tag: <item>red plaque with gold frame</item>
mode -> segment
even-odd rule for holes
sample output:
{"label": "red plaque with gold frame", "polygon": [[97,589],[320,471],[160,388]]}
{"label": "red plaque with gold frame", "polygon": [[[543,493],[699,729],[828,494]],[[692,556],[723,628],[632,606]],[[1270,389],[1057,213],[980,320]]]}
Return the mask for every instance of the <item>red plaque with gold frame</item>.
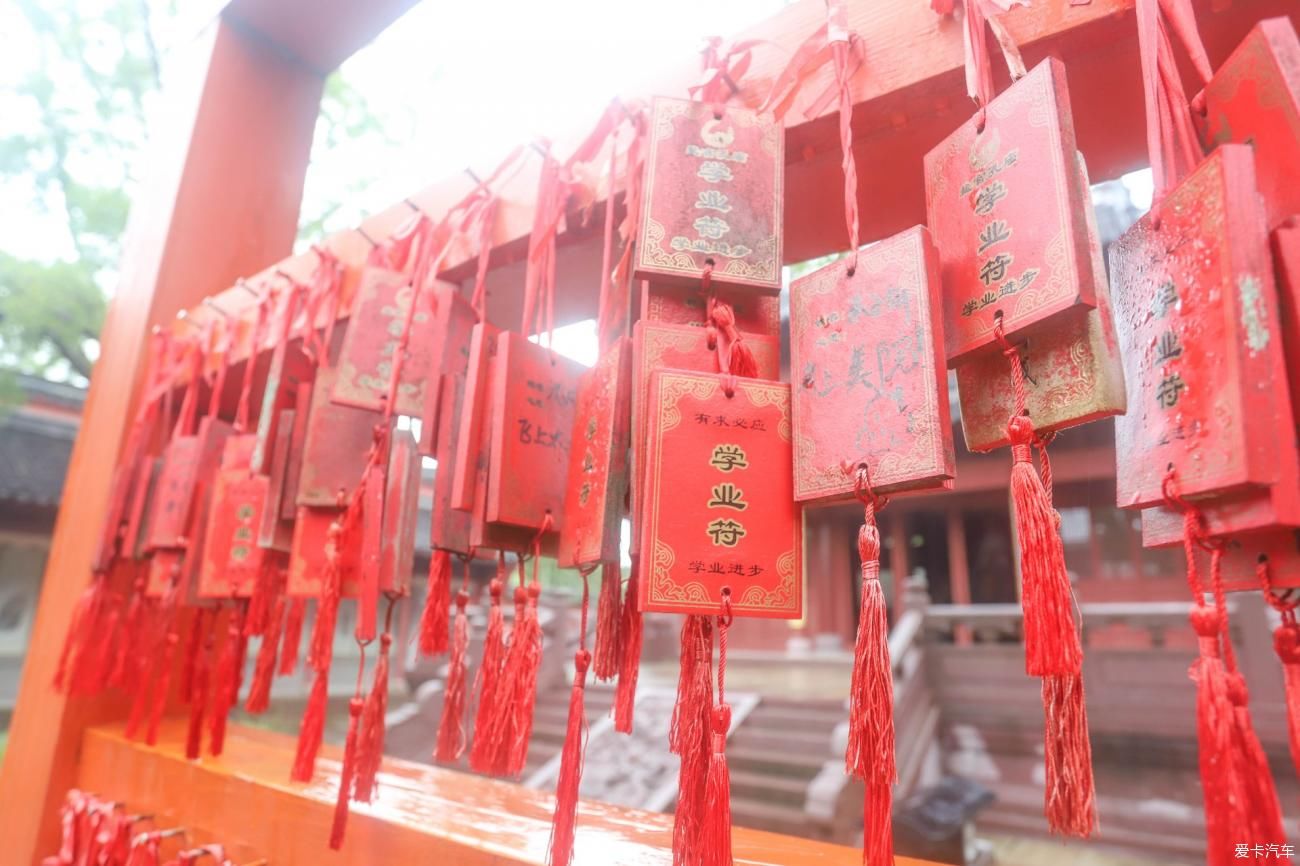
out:
{"label": "red plaque with gold frame", "polygon": [[563,567],[580,566],[603,562],[618,562],[621,524],[628,483],[628,450],[630,438],[631,370],[631,341],[623,337],[606,350],[592,369],[583,373],[579,384],[570,451],[563,520],[559,543],[558,563]]}
{"label": "red plaque with gold frame", "polygon": [[1300,162],[1300,40],[1290,19],[1276,18],[1259,21],[1212,77],[1197,101],[1205,107],[1201,133],[1208,148],[1231,142],[1251,145],[1255,153],[1256,183],[1264,199],[1268,226],[1273,227],[1300,211],[1300,179],[1296,176]]}
{"label": "red plaque with gold frame", "polygon": [[849,260],[842,259],[797,280],[791,284],[791,352],[795,498],[801,502],[840,499],[853,495],[853,477],[842,468],[866,460],[873,490],[883,493],[940,487],[956,473],[943,345],[938,259],[925,227],[915,227],[861,251],[855,273],[848,274]]}
{"label": "red plaque with gold frame", "polygon": [[[1125,412],[1127,398],[1102,250],[1091,204],[1085,210],[1096,288],[1096,307],[1062,315],[1059,322],[1016,341],[1025,374],[1026,409],[1036,432],[1044,433],[1057,431]],[[990,383],[1009,380],[1008,360],[1000,353],[980,355],[955,367],[963,433],[968,451],[985,452],[1010,445],[1006,427],[1013,410],[1014,392],[1011,387],[990,387]],[[1079,167],[1085,189],[1090,186],[1086,167],[1080,154]]]}
{"label": "red plaque with gold frame", "polygon": [[970,119],[924,157],[928,225],[939,254],[944,292],[944,328],[948,366],[955,366],[981,351],[996,351],[995,318],[1000,314],[1006,336],[1019,337],[1071,310],[1095,306],[1095,281],[1085,218],[1090,196],[1076,169],[1076,143],[1064,66],[1054,58],[1049,57],[987,104],[982,130],[978,118]]}
{"label": "red plaque with gold frame", "polygon": [[738,616],[796,619],[803,615],[801,528],[799,509],[793,498],[790,393],[788,384],[660,369],[652,377],[645,495],[640,553],[644,577],[640,585],[640,607],[647,611],[707,614],[718,612],[724,588],[730,588],[733,612]]}
{"label": "red plaque with gold frame", "polygon": [[656,97],[652,104],[640,230],[636,245],[635,277],[659,282],[698,285],[706,267],[712,264],[712,281],[716,286],[778,294],[781,288],[784,150],[784,133],[780,124],[752,110],[729,105],[719,106],[673,98]]}
{"label": "red plaque with gold frame", "polygon": [[[659,369],[673,369],[712,373],[718,372],[716,352],[708,346],[708,336],[705,329],[640,320],[634,327],[632,353],[633,375],[632,408],[632,475],[631,482],[634,537],[639,537],[640,523],[638,519],[641,493],[640,482],[643,475],[646,428],[646,403],[648,399],[652,371]],[[759,380],[777,380],[780,376],[780,338],[743,334],[744,341],[754,355]]]}
{"label": "red plaque with gold frame", "polygon": [[1283,418],[1276,379],[1284,374],[1276,298],[1262,203],[1255,190],[1252,153],[1247,145],[1222,145],[1163,199],[1157,210],[1142,217],[1114,243],[1111,252],[1116,327],[1130,395],[1129,411],[1116,420],[1117,502],[1122,508],[1140,508],[1163,503],[1162,482],[1170,465],[1175,469],[1179,493],[1187,499],[1257,492],[1274,483],[1297,483],[1280,475],[1279,430],[1288,432],[1291,450],[1295,448],[1289,410]]}

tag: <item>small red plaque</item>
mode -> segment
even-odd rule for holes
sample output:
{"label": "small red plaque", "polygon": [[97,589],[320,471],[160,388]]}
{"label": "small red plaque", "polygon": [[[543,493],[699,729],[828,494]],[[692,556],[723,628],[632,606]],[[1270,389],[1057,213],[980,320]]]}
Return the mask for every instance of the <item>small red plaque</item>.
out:
{"label": "small red plaque", "polygon": [[1296,177],[1300,160],[1300,41],[1291,22],[1284,17],[1259,21],[1214,75],[1201,96],[1206,110],[1202,133],[1208,147],[1230,142],[1252,145],[1255,156],[1257,185],[1264,199],[1268,226],[1273,227],[1300,210],[1300,180]]}
{"label": "small red plaque", "polygon": [[491,523],[505,523],[517,527],[540,528],[549,513],[556,531],[562,526],[565,487],[579,379],[585,368],[579,363],[532,342],[520,334],[508,332],[499,337],[494,384],[491,445],[486,520]]}
{"label": "small red plaque", "polygon": [[174,437],[167,447],[150,515],[147,546],[151,549],[164,547],[185,548],[192,539],[193,518],[198,500],[207,493],[206,486],[212,481],[220,462],[225,440],[234,431],[228,423],[210,417],[200,419],[198,430],[195,434]]}
{"label": "small red plaque", "polygon": [[784,146],[784,131],[780,125],[748,109],[659,97],[653,100],[645,175],[643,215],[636,245],[636,278],[697,286],[707,264],[713,263],[713,284],[776,294],[781,289]]}
{"label": "small red plaque", "polygon": [[[321,583],[327,563],[326,548],[331,523],[341,518],[342,511],[332,508],[298,507],[287,581],[287,593],[292,596],[318,598],[321,592]],[[354,538],[350,544],[346,539],[342,547],[342,597],[355,597],[357,593],[357,579],[359,547]]]}
{"label": "small red plaque", "polygon": [[621,519],[627,494],[631,399],[631,341],[625,338],[618,341],[603,354],[594,368],[583,373],[579,384],[574,426],[572,434],[558,562],[564,567],[619,561]]}
{"label": "small red plaque", "polygon": [[257,533],[257,543],[261,548],[287,553],[291,550],[293,529],[292,521],[281,519],[281,507],[285,491],[293,430],[298,412],[292,408],[287,408],[281,411],[282,416],[276,427],[276,437],[271,456],[267,503],[261,512]]}
{"label": "small red plaque", "polygon": [[316,507],[334,507],[340,503],[340,496],[346,498],[361,481],[376,425],[383,423],[383,416],[378,412],[341,405],[329,399],[336,377],[335,371],[321,367],[317,372],[312,395],[296,499],[298,505]]}
{"label": "small red plaque", "polygon": [[221,464],[216,475],[205,536],[204,554],[199,577],[199,596],[211,598],[246,598],[251,596],[263,565],[265,551],[255,542],[262,515],[266,509],[270,486],[269,477],[251,472],[251,462],[257,439],[255,433],[228,437],[226,441]]}
{"label": "small red plaque", "polygon": [[491,410],[488,382],[500,330],[488,322],[475,324],[471,335],[467,365],[464,404],[456,434],[454,470],[450,501],[452,508],[468,511],[474,510],[476,489],[479,471],[486,471],[487,454],[481,450],[484,443],[482,432]]}
{"label": "small red plaque", "polygon": [[1190,498],[1244,492],[1277,482],[1296,483],[1279,475],[1279,428],[1292,431],[1279,412],[1277,380],[1283,366],[1275,293],[1262,204],[1255,190],[1250,149],[1242,145],[1223,145],[1166,196],[1158,209],[1158,228],[1149,212],[1115,242],[1111,252],[1116,325],[1130,396],[1128,412],[1116,421],[1117,499],[1120,508],[1137,508],[1162,503],[1161,483],[1170,464],[1175,468],[1179,493]]}
{"label": "small red plaque", "polygon": [[380,556],[379,587],[382,593],[391,596],[406,596],[409,592],[414,560],[416,522],[418,511],[422,459],[413,436],[407,431],[396,431],[390,452],[383,516],[382,544]]}
{"label": "small red plaque", "polygon": [[[1041,433],[1056,431],[1122,413],[1126,407],[1126,391],[1094,209],[1089,205],[1085,210],[1095,281],[1096,307],[1063,314],[1058,321],[1017,342],[1025,373],[1026,406],[1035,430]],[[967,448],[975,453],[1008,446],[1007,427],[1015,403],[1009,361],[999,352],[975,357],[958,365],[956,371],[962,426]],[[1080,155],[1079,163],[1085,189],[1090,186],[1087,171]]]}
{"label": "small red plaque", "polygon": [[973,117],[925,156],[928,224],[939,254],[944,291],[944,329],[949,367],[982,350],[995,350],[994,319],[1000,312],[1005,334],[1016,338],[1066,312],[1095,305],[1095,281],[1085,215],[1091,200],[1076,168],[1076,144],[1064,69],[1060,61],[1049,57],[987,105],[985,128],[980,132]]}
{"label": "small red plaque", "polygon": [[[408,277],[402,273],[368,266],[362,273],[352,313],[344,338],[331,399],[341,405],[382,412],[390,385],[394,357],[415,293]],[[436,381],[438,356],[442,348],[436,341],[432,292],[422,290],[419,294],[410,332],[407,355],[403,363],[397,394],[396,414],[420,417],[424,413],[427,383]]]}
{"label": "small red plaque", "polygon": [[800,514],[793,497],[790,398],[790,385],[741,378],[730,396],[724,390],[726,379],[719,375],[660,370],[652,378],[643,528],[640,550],[646,577],[641,584],[640,604],[643,610],[682,613],[718,613],[724,587],[730,587],[733,611],[739,616],[797,619],[802,615],[802,564]]}
{"label": "small red plaque", "polygon": [[[639,537],[640,522],[636,517],[639,511],[643,472],[646,429],[645,407],[649,394],[651,372],[658,369],[673,369],[713,373],[718,371],[716,352],[708,347],[706,331],[698,328],[642,321],[635,324],[633,341],[632,444],[633,473],[631,481],[634,536]],[[746,334],[743,339],[754,355],[760,380],[776,380],[780,378],[780,338]]]}
{"label": "small red plaque", "polygon": [[956,472],[943,345],[937,257],[926,230],[918,226],[861,251],[856,272],[850,276],[845,258],[797,280],[791,286],[791,359],[795,444],[795,496],[800,502],[850,497],[854,487],[852,475],[843,469],[865,459],[873,489],[882,492],[939,487]]}
{"label": "small red plaque", "polygon": [[[706,327],[707,299],[698,287],[688,287],[654,284],[644,284],[641,296],[641,319],[646,321]],[[731,306],[735,316],[736,327],[743,332],[779,337],[781,325],[780,297],[772,295],[761,295],[743,291],[721,291],[716,293],[717,298]]]}
{"label": "small red plaque", "polygon": [[437,449],[435,456],[437,467],[434,477],[430,535],[432,547],[468,555],[470,548],[471,513],[451,507],[452,484],[455,471],[455,431],[459,430],[466,403],[465,376],[461,374],[444,375],[441,389],[439,420],[440,429],[436,437]]}

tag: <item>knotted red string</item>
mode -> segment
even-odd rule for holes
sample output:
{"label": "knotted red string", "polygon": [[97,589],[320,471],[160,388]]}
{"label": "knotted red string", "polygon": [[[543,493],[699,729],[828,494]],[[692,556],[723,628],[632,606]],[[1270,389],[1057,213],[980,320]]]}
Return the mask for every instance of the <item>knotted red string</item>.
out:
{"label": "knotted red string", "polygon": [[631,558],[631,567],[620,614],[621,657],[619,663],[618,680],[613,711],[615,730],[625,734],[631,734],[634,726],[635,703],[643,638],[643,623],[639,603],[639,556],[634,554]]}
{"label": "knotted red string", "polygon": [[1296,773],[1300,777],[1300,627],[1297,623],[1296,611],[1300,601],[1290,590],[1281,595],[1273,588],[1270,563],[1266,557],[1261,557],[1256,566],[1256,574],[1267,603],[1281,615],[1281,623],[1274,631],[1274,649],[1282,666],[1290,753]]}
{"label": "knotted red string", "polygon": [[861,604],[850,690],[849,731],[845,760],[846,772],[863,780],[867,788],[864,804],[864,862],[868,864],[887,864],[892,862],[892,787],[897,780],[893,710],[893,671],[889,653],[887,605],[880,579],[880,538],[875,513],[888,502],[871,490],[866,463],[846,468],[854,474],[855,494],[864,507],[864,521],[859,531],[858,546],[862,572]]}
{"label": "knotted red string", "polygon": [[595,565],[580,569],[583,582],[583,590],[580,612],[579,647],[575,654],[574,663],[575,669],[556,791],[556,803],[553,817],[548,856],[549,866],[568,866],[572,861],[575,835],[577,805],[588,730],[584,704],[586,677],[592,658],[586,643],[590,597],[589,576]]}
{"label": "knotted red string", "polygon": [[1194,12],[1187,0],[1138,0],[1136,8],[1146,121],[1148,153],[1153,175],[1155,192],[1153,202],[1157,202],[1201,161],[1202,153],[1168,32],[1169,24],[1183,43],[1202,85],[1208,83],[1212,70],[1197,31]]}
{"label": "knotted red string", "polygon": [[717,670],[717,705],[711,708],[710,751],[704,789],[703,811],[699,850],[701,866],[733,866],[731,830],[730,779],[726,756],[726,745],[731,723],[731,706],[726,702],[725,685],[728,633],[733,621],[730,588],[723,586],[722,591],[721,614],[717,619],[719,654]]}
{"label": "knotted red string", "polygon": [[712,755],[713,682],[712,677],[712,624],[709,616],[692,614],[685,617],[682,626],[678,690],[669,730],[669,749],[680,757],[678,800],[674,816],[673,845],[674,864],[694,864],[703,862],[702,840],[708,771]]}
{"label": "knotted red string", "polygon": [[[468,763],[475,772],[490,773],[495,772],[496,754],[491,747],[491,740],[488,732],[498,709],[503,664],[506,654],[504,617],[501,606],[501,597],[508,579],[504,551],[498,551],[497,573],[489,585],[490,604],[482,658],[476,678],[475,690],[478,695],[478,702],[475,712],[472,740]],[[521,608],[516,616],[523,616]]]}

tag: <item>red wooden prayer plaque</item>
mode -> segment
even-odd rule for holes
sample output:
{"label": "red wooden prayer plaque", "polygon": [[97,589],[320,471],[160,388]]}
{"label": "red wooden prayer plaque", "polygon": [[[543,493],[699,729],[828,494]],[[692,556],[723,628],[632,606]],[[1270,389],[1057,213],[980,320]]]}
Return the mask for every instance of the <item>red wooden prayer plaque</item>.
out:
{"label": "red wooden prayer plaque", "polygon": [[[298,507],[294,535],[287,580],[287,593],[292,596],[316,598],[320,596],[322,580],[327,563],[326,548],[331,523],[342,518],[342,511],[332,508]],[[359,545],[354,538],[350,544],[346,539],[341,548],[342,596],[355,597],[357,593],[357,580]]]}
{"label": "red wooden prayer plaque", "polygon": [[827,500],[853,495],[852,466],[865,460],[872,488],[878,492],[932,488],[953,477],[955,461],[944,358],[937,257],[926,229],[918,226],[861,251],[854,275],[848,275],[849,259],[842,259],[791,283],[791,364],[793,387],[795,498],[800,501]]}
{"label": "red wooden prayer plaque", "polygon": [[[344,338],[331,399],[343,405],[382,412],[390,385],[394,357],[415,292],[407,276],[399,272],[368,266],[362,273],[352,313]],[[426,390],[430,383],[436,383],[439,346],[436,342],[432,291],[419,292],[416,311],[412,320],[407,355],[403,363],[397,394],[396,414],[422,417],[425,408]]]}
{"label": "red wooden prayer plaque", "polygon": [[652,376],[646,484],[640,552],[645,578],[640,585],[642,610],[706,614],[719,612],[723,587],[729,587],[735,615],[795,619],[802,615],[802,563],[800,514],[794,501],[789,384],[738,379],[733,394],[725,393],[726,376],[662,370]]}
{"label": "red wooden prayer plaque", "polygon": [[192,521],[198,500],[206,493],[205,486],[211,482],[220,462],[225,441],[232,432],[231,426],[225,422],[211,417],[201,419],[196,434],[173,437],[167,447],[151,510],[147,546],[151,549],[166,547],[185,548],[190,540]]}
{"label": "red wooden prayer plaque", "polygon": [[[1035,430],[1041,433],[1056,431],[1125,412],[1126,391],[1094,209],[1089,205],[1084,211],[1093,255],[1096,307],[1063,314],[1057,322],[1016,342],[1025,372],[1026,407]],[[999,352],[973,357],[957,366],[956,375],[963,432],[967,448],[976,453],[1008,446],[1007,425],[1015,407],[1009,360]],[[1079,163],[1085,189],[1089,187],[1087,171],[1080,156]]]}
{"label": "red wooden prayer plaque", "polygon": [[390,456],[383,512],[382,548],[380,552],[379,585],[381,592],[389,595],[404,596],[408,594],[413,566],[422,459],[413,436],[407,431],[398,431],[394,433]]}
{"label": "red wooden prayer plaque", "polygon": [[204,553],[199,576],[198,595],[209,598],[246,598],[251,596],[267,553],[256,542],[263,512],[267,509],[271,481],[267,476],[251,472],[251,462],[257,439],[255,433],[228,437],[226,441],[221,463],[215,479],[205,535]]}
{"label": "red wooden prayer plaque", "polygon": [[781,125],[748,109],[659,97],[653,100],[645,178],[641,227],[636,244],[636,278],[698,285],[707,264],[713,263],[713,284],[776,294],[781,290],[784,142]]}
{"label": "red wooden prayer plaque", "polygon": [[121,548],[123,554],[138,559],[144,557],[148,532],[148,522],[152,503],[163,464],[163,458],[146,455],[138,467],[139,473],[134,483],[135,491]]}
{"label": "red wooden prayer plaque", "polygon": [[462,414],[466,406],[465,376],[461,374],[444,375],[440,391],[441,406],[438,417],[440,429],[436,437],[437,449],[435,455],[437,466],[434,477],[430,535],[432,547],[464,554],[469,554],[472,517],[469,512],[451,508],[452,483],[455,472],[455,431],[459,431]]}
{"label": "red wooden prayer plaque", "polygon": [[[1262,588],[1255,566],[1264,558],[1269,565],[1270,585],[1278,589],[1300,588],[1300,528],[1275,527],[1270,529],[1232,534],[1224,539],[1225,549],[1221,565],[1225,591],[1257,592]],[[1168,511],[1156,516],[1157,508],[1142,511],[1144,546],[1166,547],[1182,544],[1182,516]],[[1201,578],[1209,589],[1210,570],[1209,554],[1198,548],[1196,554]],[[1162,541],[1158,544],[1147,543],[1149,519]]]}
{"label": "red wooden prayer plaque", "polygon": [[464,406],[456,434],[454,469],[450,502],[453,508],[469,511],[474,509],[478,472],[486,469],[487,455],[482,452],[484,423],[491,411],[487,382],[490,375],[491,362],[496,352],[499,329],[487,322],[482,322],[475,325],[472,331],[467,364]]}
{"label": "red wooden prayer plaque", "polygon": [[281,418],[276,427],[276,437],[272,451],[266,507],[262,509],[257,529],[257,543],[261,548],[287,553],[291,550],[293,527],[292,520],[281,519],[281,507],[285,493],[292,435],[298,412],[291,407],[281,411]]}
{"label": "red wooden prayer plaque", "polygon": [[583,373],[580,381],[570,451],[562,528],[559,543],[558,563],[564,567],[619,561],[621,519],[627,492],[631,399],[631,340],[621,339],[607,350],[592,369]]}
{"label": "red wooden prayer plaque", "polygon": [[1257,186],[1264,199],[1268,225],[1272,227],[1300,211],[1300,89],[1300,41],[1292,24],[1286,17],[1259,21],[1216,73],[1199,98],[1204,101],[1203,137],[1208,148],[1230,142],[1249,144],[1254,148]]}
{"label": "red wooden prayer plaque", "polygon": [[[701,327],[706,326],[707,299],[699,288],[657,284],[645,284],[641,296],[641,320]],[[734,313],[736,326],[740,331],[769,336],[779,336],[781,324],[780,296],[756,294],[742,291],[718,291],[717,299],[730,305]]]}
{"label": "red wooden prayer plaque", "polygon": [[[642,321],[635,324],[633,337],[632,446],[633,475],[631,481],[634,536],[639,537],[640,522],[636,517],[640,507],[641,481],[644,471],[644,449],[647,424],[645,408],[649,393],[651,373],[657,369],[673,369],[713,373],[718,371],[716,352],[707,345],[707,333],[699,328]],[[759,380],[777,380],[780,376],[780,338],[746,334],[743,340],[753,353],[757,366]]]}
{"label": "red wooden prayer plaque", "polygon": [[314,507],[332,507],[340,504],[340,495],[346,498],[361,481],[376,425],[384,423],[382,413],[334,403],[329,399],[336,377],[335,370],[322,368],[317,372],[312,395],[296,499],[296,504]]}
{"label": "red wooden prayer plaque", "polygon": [[297,517],[297,495],[301,474],[307,434],[314,383],[305,383],[298,384],[296,391],[295,412],[290,433],[288,456],[285,466],[284,486],[280,496],[280,519],[291,524]]}
{"label": "red wooden prayer plaque", "polygon": [[562,526],[565,488],[579,380],[586,367],[514,332],[507,332],[499,338],[494,381],[491,448],[486,521],[538,529],[549,513],[556,531]]}
{"label": "red wooden prayer plaque", "polygon": [[[438,282],[434,290],[435,328],[434,337],[438,350],[436,371],[439,375],[435,383],[439,389],[445,384],[445,374],[464,376],[468,371],[472,341],[476,319],[475,311],[453,285]],[[422,418],[420,447],[421,453],[433,456],[439,448],[435,438],[441,427],[438,414],[443,404],[438,390],[438,398],[426,400],[425,410]]]}
{"label": "red wooden prayer plaque", "polygon": [[99,571],[108,570],[119,549],[125,555],[129,555],[129,549],[123,540],[135,503],[139,502],[146,492],[140,485],[142,468],[153,462],[147,455],[141,455],[132,462],[120,462],[114,467],[108,503],[108,509],[100,534],[100,539],[94,559],[94,570]]}
{"label": "red wooden prayer plaque", "polygon": [[1060,61],[1049,57],[988,104],[982,132],[973,117],[925,156],[928,224],[939,253],[944,291],[944,329],[949,367],[982,350],[995,350],[994,317],[1000,313],[1007,336],[1019,336],[1069,311],[1095,305],[1095,279],[1084,211],[1090,207],[1089,193],[1076,168],[1076,144],[1064,69]]}
{"label": "red wooden prayer plaque", "polygon": [[1277,283],[1280,320],[1290,397],[1296,424],[1300,428],[1300,216],[1291,223],[1278,228],[1272,233],[1272,245]]}
{"label": "red wooden prayer plaque", "polygon": [[1170,464],[1175,468],[1179,493],[1190,498],[1241,492],[1286,480],[1279,477],[1279,429],[1292,430],[1279,412],[1277,380],[1283,368],[1275,292],[1262,204],[1255,190],[1250,149],[1241,145],[1223,145],[1163,199],[1157,213],[1148,213],[1115,242],[1111,252],[1116,325],[1130,396],[1128,412],[1116,421],[1117,501],[1121,508],[1143,507],[1163,502],[1161,483]]}

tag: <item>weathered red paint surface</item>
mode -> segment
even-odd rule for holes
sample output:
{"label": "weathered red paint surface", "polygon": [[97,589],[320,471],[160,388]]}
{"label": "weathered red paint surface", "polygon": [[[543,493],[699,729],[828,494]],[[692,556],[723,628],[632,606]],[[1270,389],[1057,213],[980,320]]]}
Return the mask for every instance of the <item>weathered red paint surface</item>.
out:
{"label": "weathered red paint surface", "polygon": [[955,462],[940,311],[940,286],[937,256],[925,227],[917,227],[863,250],[853,275],[848,274],[849,261],[844,258],[791,284],[791,353],[795,496],[800,502],[843,498],[854,493],[854,473],[843,468],[866,462],[872,488],[879,492],[936,487],[955,473]]}
{"label": "weathered red paint surface", "polygon": [[1000,313],[1005,335],[1019,337],[1071,310],[1095,305],[1095,285],[1085,215],[1090,199],[1076,168],[1076,141],[1064,66],[1050,57],[991,101],[985,113],[986,126],[980,131],[977,117],[966,122],[924,157],[928,224],[939,253],[944,291],[944,327],[948,365],[955,366],[976,352],[995,350],[994,325]]}

